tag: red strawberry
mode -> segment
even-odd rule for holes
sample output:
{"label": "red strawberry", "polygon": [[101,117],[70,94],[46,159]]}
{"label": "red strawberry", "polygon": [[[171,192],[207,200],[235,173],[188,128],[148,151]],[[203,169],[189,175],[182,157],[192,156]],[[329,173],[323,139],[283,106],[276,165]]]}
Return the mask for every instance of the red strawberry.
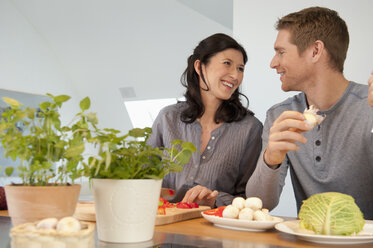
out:
{"label": "red strawberry", "polygon": [[190,204],[192,207],[193,208],[199,208],[199,205],[197,203],[193,202]]}
{"label": "red strawberry", "polygon": [[190,209],[193,207],[191,205],[186,202],[179,202],[177,203],[176,204],[177,209],[178,208],[185,209]]}

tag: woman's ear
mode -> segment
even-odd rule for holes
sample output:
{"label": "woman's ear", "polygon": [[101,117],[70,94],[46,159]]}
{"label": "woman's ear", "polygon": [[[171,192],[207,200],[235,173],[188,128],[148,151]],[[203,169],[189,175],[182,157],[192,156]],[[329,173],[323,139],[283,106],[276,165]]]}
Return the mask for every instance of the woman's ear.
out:
{"label": "woman's ear", "polygon": [[200,60],[196,60],[194,63],[194,68],[196,72],[199,76],[201,76],[200,69],[200,63],[201,65]]}

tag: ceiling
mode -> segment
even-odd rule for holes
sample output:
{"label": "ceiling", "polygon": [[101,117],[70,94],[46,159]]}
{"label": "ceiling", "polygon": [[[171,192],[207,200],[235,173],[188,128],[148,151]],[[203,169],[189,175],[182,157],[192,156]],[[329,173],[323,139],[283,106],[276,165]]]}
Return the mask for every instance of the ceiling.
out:
{"label": "ceiling", "polygon": [[221,24],[230,29],[233,29],[233,0],[176,0],[183,4],[205,16]]}

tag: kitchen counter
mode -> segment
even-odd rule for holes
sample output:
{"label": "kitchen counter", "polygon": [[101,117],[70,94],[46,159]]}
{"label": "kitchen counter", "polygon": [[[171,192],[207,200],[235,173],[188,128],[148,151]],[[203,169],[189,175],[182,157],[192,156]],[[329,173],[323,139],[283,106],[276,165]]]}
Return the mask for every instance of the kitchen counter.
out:
{"label": "kitchen counter", "polygon": [[[227,248],[236,247],[242,248],[246,247],[251,248],[297,247],[307,248],[316,247],[341,247],[333,245],[324,245],[312,243],[300,240],[294,236],[281,233],[273,229],[265,232],[253,232],[239,231],[220,228],[215,226],[203,218],[197,218],[191,220],[160,226],[156,226],[153,238],[151,241],[138,244],[115,244],[98,241],[96,235],[96,247],[103,248],[148,247],[171,247],[175,248],[180,247],[186,248],[201,247]],[[11,227],[11,222],[6,211],[0,211],[0,248],[10,248],[10,244],[9,231]],[[360,247],[358,248],[372,247],[373,243],[367,243],[369,244],[349,245],[342,247]]]}

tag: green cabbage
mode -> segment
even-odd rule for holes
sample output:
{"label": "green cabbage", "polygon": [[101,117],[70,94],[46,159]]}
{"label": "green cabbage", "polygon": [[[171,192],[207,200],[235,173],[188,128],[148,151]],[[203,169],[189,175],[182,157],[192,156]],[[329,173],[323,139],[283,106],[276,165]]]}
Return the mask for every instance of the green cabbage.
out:
{"label": "green cabbage", "polygon": [[327,192],[313,195],[306,200],[304,200],[299,213],[300,223],[300,227],[306,229],[314,231],[316,234],[331,235],[350,235],[361,231],[365,223],[362,212],[356,204],[353,197],[345,194],[334,192]]}

